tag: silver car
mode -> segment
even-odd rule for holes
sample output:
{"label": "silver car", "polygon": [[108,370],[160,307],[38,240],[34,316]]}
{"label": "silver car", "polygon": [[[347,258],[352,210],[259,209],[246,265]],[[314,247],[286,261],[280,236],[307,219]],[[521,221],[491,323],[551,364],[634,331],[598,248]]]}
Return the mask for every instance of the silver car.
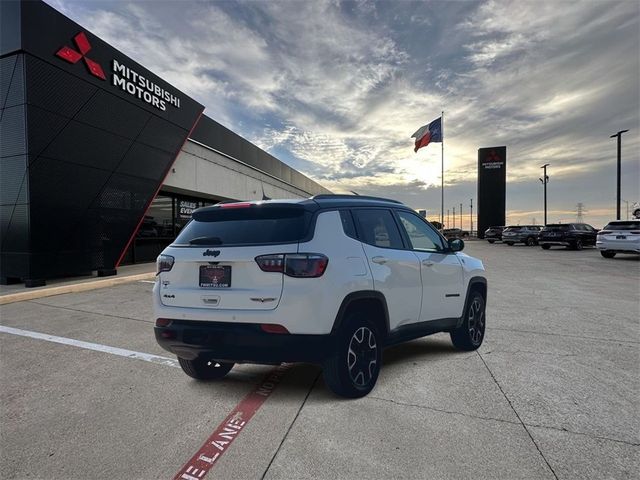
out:
{"label": "silver car", "polygon": [[610,221],[597,235],[596,246],[600,251],[601,255],[606,258],[613,258],[617,253],[640,254],[640,219],[635,220],[619,221]]}
{"label": "silver car", "polygon": [[523,243],[528,246],[532,246],[537,244],[539,234],[543,227],[536,225],[526,225],[522,226],[509,226],[502,232],[502,242],[510,246],[514,245],[516,243]]}

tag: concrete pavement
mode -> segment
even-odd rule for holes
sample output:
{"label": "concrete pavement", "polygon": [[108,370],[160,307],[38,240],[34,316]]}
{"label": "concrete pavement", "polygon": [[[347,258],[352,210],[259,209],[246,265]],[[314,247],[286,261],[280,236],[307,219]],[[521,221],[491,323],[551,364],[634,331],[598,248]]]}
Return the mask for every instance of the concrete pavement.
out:
{"label": "concrete pavement", "polygon": [[[488,327],[485,343],[477,353],[456,352],[444,333],[386,350],[378,385],[368,397],[357,400],[340,400],[326,390],[318,367],[296,364],[205,478],[505,478],[634,478],[640,468],[639,354],[640,350],[640,261],[629,256],[603,260],[595,249],[579,252],[468,242],[466,251],[485,260],[489,282]],[[223,382],[198,383],[172,367],[0,332],[0,478],[143,478],[171,478],[272,366],[237,365]],[[153,339],[149,283],[138,281],[125,285],[13,303],[0,307],[0,325],[168,357]]]}

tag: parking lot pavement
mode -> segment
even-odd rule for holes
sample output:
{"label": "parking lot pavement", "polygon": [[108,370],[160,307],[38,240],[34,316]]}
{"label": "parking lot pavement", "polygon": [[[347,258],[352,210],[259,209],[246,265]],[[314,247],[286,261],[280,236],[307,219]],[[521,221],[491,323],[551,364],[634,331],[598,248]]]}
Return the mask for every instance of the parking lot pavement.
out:
{"label": "parking lot pavement", "polygon": [[[489,285],[486,341],[477,353],[455,352],[446,334],[440,334],[386,350],[378,385],[368,397],[357,400],[337,399],[326,390],[318,366],[294,365],[206,476],[194,478],[475,478],[636,478],[640,467],[639,353],[640,349],[640,261],[631,257],[602,258],[596,250],[572,251],[476,242],[467,242],[466,252],[485,261]],[[247,394],[251,393],[273,366],[237,365],[223,382],[201,384],[184,375],[174,362],[161,363],[171,355],[158,347],[153,337],[149,282],[136,282],[107,288],[13,303],[0,307],[0,478],[35,478],[52,479],[173,478]],[[70,340],[31,338],[20,332],[36,332]],[[121,349],[118,355],[109,353],[111,347]]]}

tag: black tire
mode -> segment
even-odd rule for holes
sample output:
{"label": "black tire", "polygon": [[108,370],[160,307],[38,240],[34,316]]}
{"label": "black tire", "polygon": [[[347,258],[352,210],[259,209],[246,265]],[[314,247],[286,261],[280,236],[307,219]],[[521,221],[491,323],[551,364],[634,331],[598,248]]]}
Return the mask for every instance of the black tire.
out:
{"label": "black tire", "polygon": [[543,244],[541,245],[542,249],[546,250],[550,249],[551,246],[548,244]]}
{"label": "black tire", "polygon": [[514,245],[514,242],[505,242],[507,245],[512,246]]}
{"label": "black tire", "polygon": [[193,360],[189,360],[178,357],[179,363],[184,373],[193,378],[200,380],[217,380],[223,378],[233,367],[235,363],[222,363],[209,360],[207,357],[199,357]]}
{"label": "black tire", "polygon": [[534,246],[535,244],[536,243],[534,238],[532,237],[528,237],[526,240],[526,245],[529,246]]}
{"label": "black tire", "polygon": [[359,398],[368,394],[375,386],[379,373],[382,357],[382,340],[377,326],[370,320],[360,313],[353,313],[346,318],[337,339],[335,352],[323,364],[323,374],[326,385],[336,395],[349,398]]}
{"label": "black tire", "polygon": [[485,302],[483,296],[477,291],[471,294],[466,308],[464,314],[462,325],[458,328],[450,332],[451,341],[457,349],[467,351],[473,351],[480,347],[484,338],[486,325],[485,308]]}
{"label": "black tire", "polygon": [[583,244],[581,239],[577,239],[573,242],[572,247],[572,249],[579,251],[583,249]]}
{"label": "black tire", "polygon": [[616,256],[616,252],[605,250],[601,250],[600,252],[603,258],[613,258]]}
{"label": "black tire", "polygon": [[489,240],[487,241],[491,244],[495,243],[495,240]]}

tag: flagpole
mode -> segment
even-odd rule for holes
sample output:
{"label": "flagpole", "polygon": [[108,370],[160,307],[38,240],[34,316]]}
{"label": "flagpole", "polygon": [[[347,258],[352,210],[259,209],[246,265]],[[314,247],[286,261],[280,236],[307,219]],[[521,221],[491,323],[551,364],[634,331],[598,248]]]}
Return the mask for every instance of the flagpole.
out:
{"label": "flagpole", "polygon": [[444,225],[444,111],[442,111],[441,122],[441,134],[442,138],[441,147],[441,225]]}

